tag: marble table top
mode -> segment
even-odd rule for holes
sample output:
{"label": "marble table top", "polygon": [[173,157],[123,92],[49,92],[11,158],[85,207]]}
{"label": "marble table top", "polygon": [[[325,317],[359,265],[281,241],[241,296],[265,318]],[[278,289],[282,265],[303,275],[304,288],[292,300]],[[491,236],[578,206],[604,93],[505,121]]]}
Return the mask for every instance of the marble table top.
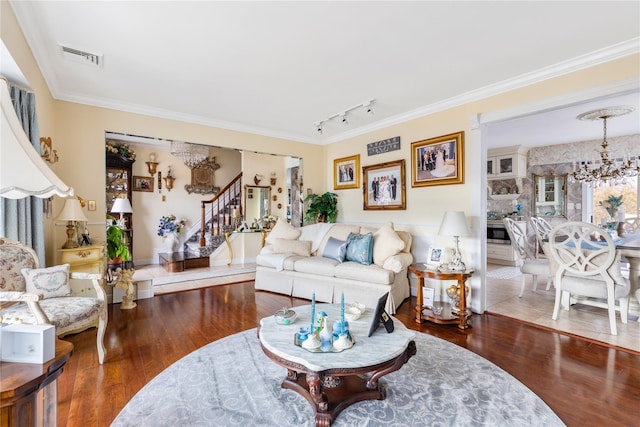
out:
{"label": "marble table top", "polygon": [[[311,352],[294,344],[294,336],[301,327],[309,327],[310,323],[311,305],[292,308],[298,314],[295,323],[288,325],[277,324],[273,316],[261,319],[259,334],[260,341],[265,348],[274,354],[291,362],[300,364],[312,371],[320,372],[328,369],[345,368],[357,368],[374,365],[385,362],[401,354],[415,336],[415,332],[406,328],[399,320],[392,317],[394,324],[394,331],[389,334],[381,324],[371,337],[367,337],[373,316],[373,308],[367,308],[364,314],[357,320],[349,322],[350,332],[355,341],[355,345],[351,348],[338,353],[328,352]],[[329,324],[340,319],[340,304],[316,304],[316,313],[323,311],[327,313]]]}

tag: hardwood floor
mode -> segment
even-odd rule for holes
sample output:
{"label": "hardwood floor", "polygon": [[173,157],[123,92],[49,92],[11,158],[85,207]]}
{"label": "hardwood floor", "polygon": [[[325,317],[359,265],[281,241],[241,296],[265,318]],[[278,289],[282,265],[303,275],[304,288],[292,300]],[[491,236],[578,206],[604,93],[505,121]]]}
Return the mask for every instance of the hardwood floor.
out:
{"label": "hardwood floor", "polygon": [[[119,304],[109,305],[109,322],[105,338],[107,353],[104,365],[98,365],[95,342],[96,328],[63,338],[75,344],[74,352],[58,382],[58,426],[65,427],[108,426],[132,396],[155,376],[174,362],[198,348],[214,340],[257,326],[259,319],[270,315],[284,306],[307,305],[309,301],[263,292],[254,292],[253,281],[158,296],[140,301],[134,310],[121,310]],[[463,332],[452,325],[415,324],[412,299],[404,302],[395,316],[410,328],[450,341],[486,358],[514,376],[539,396],[570,426],[595,425],[637,425],[640,399],[640,355],[599,345],[591,342],[551,332],[495,315],[473,315],[471,328]]]}

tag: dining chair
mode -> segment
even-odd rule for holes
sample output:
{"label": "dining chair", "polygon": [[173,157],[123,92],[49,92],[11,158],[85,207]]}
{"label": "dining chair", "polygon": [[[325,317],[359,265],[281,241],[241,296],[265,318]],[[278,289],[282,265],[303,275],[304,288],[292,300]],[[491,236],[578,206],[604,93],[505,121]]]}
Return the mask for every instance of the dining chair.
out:
{"label": "dining chair", "polygon": [[624,224],[624,230],[632,234],[638,233],[640,229],[640,218],[638,217],[630,217],[625,219]]}
{"label": "dining chair", "polygon": [[[546,249],[550,256],[551,264],[551,269],[554,273],[554,283],[556,290],[554,309],[552,319],[557,321],[561,300],[565,297],[573,298],[580,296],[606,300],[606,304],[595,301],[585,301],[592,305],[608,309],[611,335],[617,335],[615,312],[617,299],[622,322],[627,324],[630,286],[629,280],[622,276],[620,262],[620,253],[616,250],[614,242],[609,233],[603,233],[601,228],[589,223],[572,221],[555,226],[550,233]],[[570,301],[565,308],[569,310]]]}
{"label": "dining chair", "polygon": [[535,233],[536,239],[536,255],[538,256],[544,253],[544,248],[543,244],[547,239],[549,233],[553,227],[549,221],[542,217],[533,216],[529,218],[530,222]]}
{"label": "dining chair", "polygon": [[522,274],[522,282],[519,297],[523,296],[526,285],[526,274],[532,275],[532,279],[533,291],[537,290],[537,280],[539,275],[547,276],[547,290],[550,289],[552,278],[550,271],[550,264],[548,259],[542,258],[538,259],[535,255],[535,244],[533,248],[529,239],[526,238],[525,232],[518,225],[515,221],[509,218],[504,218],[503,222],[509,235],[512,247],[515,252],[518,259],[518,263]]}

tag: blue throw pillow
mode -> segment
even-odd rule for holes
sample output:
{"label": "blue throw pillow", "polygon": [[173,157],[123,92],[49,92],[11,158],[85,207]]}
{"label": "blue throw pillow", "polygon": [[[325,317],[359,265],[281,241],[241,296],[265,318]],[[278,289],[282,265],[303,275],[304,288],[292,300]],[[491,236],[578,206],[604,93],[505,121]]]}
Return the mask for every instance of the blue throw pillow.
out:
{"label": "blue throw pillow", "polygon": [[331,237],[329,237],[324,249],[322,256],[331,259],[333,259],[341,263],[345,260],[347,247],[347,242]]}
{"label": "blue throw pillow", "polygon": [[373,232],[362,235],[360,234],[350,233],[347,240],[346,260],[356,262],[365,265],[369,265],[372,263],[373,249]]}

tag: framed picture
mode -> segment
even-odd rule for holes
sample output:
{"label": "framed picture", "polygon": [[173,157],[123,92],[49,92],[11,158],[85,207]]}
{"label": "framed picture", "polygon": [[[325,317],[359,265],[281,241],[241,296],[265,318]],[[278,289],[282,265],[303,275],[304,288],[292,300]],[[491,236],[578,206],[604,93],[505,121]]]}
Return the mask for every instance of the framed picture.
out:
{"label": "framed picture", "polygon": [[395,209],[402,210],[406,209],[405,188],[405,160],[399,160],[397,161],[384,163],[363,167],[363,179],[364,183],[363,188],[364,210],[388,210]]}
{"label": "framed picture", "polygon": [[136,176],[132,177],[133,182],[132,191],[139,191],[154,192],[154,177]]}
{"label": "framed picture", "polygon": [[463,174],[463,161],[464,155],[463,151],[464,135],[464,131],[429,139],[415,142],[411,144],[412,170],[412,187],[416,187],[437,185],[458,184],[464,183]]}
{"label": "framed picture", "polygon": [[336,159],[334,161],[334,189],[346,189],[359,188],[360,184],[359,181],[360,159],[359,154],[353,156]]}
{"label": "framed picture", "polygon": [[386,327],[387,333],[391,333],[394,329],[394,325],[393,321],[388,314],[384,309],[386,302],[388,298],[388,293],[380,297],[377,303],[369,330],[368,337],[371,337],[381,323]]}
{"label": "framed picture", "polygon": [[444,248],[439,248],[433,247],[429,249],[427,260],[427,265],[436,266],[437,266],[444,262],[444,258],[445,252]]}
{"label": "framed picture", "polygon": [[96,201],[94,200],[89,200],[87,201],[88,211],[96,211]]}

